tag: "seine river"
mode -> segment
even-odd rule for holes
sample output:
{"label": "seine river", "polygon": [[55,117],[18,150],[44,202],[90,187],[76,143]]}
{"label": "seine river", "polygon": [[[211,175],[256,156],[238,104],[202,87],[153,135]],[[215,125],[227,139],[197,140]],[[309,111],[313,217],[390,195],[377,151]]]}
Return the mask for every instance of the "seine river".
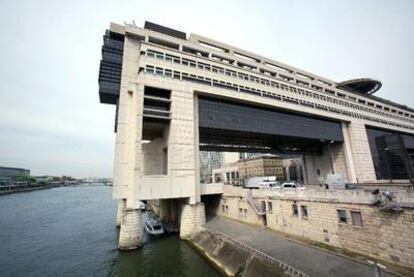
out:
{"label": "seine river", "polygon": [[117,247],[117,229],[115,228],[116,202],[111,199],[111,187],[99,186],[79,186],[77,187],[66,187],[0,196],[0,276],[133,276],[219,276],[217,272],[196,252],[185,242],[180,240],[176,235],[148,240],[143,249],[132,252],[118,252]]}

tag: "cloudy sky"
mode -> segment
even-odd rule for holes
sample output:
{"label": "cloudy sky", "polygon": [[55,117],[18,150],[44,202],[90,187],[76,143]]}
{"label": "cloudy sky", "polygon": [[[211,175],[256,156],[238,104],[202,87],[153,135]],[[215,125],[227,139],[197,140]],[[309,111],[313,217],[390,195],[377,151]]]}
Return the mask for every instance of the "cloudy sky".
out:
{"label": "cloudy sky", "polygon": [[119,23],[135,21],[140,27],[147,20],[181,30],[207,36],[309,71],[337,81],[359,77],[372,77],[382,81],[383,87],[376,95],[414,107],[413,89],[411,84],[414,73],[414,1],[409,0],[335,1],[195,1],[82,1],[36,1],[0,0],[0,165],[30,168],[33,174],[71,175],[76,177],[91,176],[111,177],[113,169],[114,145],[114,106],[99,104],[97,79],[103,33],[111,21]]}

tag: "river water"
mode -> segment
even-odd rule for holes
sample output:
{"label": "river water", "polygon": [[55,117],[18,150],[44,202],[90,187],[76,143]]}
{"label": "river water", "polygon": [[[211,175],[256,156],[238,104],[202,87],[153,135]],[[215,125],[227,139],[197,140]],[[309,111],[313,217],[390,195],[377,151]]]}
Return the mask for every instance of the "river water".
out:
{"label": "river water", "polygon": [[117,247],[118,231],[115,226],[116,208],[116,202],[111,199],[111,187],[99,186],[79,186],[58,188],[0,196],[0,276],[137,276],[219,276],[217,272],[190,246],[176,236],[171,236],[159,238],[150,238],[142,249],[132,252],[118,252]]}

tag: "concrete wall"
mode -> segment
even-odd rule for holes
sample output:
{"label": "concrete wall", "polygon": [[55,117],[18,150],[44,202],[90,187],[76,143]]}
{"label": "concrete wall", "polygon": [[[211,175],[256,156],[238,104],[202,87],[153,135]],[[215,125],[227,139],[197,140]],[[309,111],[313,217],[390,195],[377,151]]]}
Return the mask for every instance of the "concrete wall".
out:
{"label": "concrete wall", "polygon": [[[232,196],[227,196],[221,198],[219,205],[217,209],[217,214],[222,216],[240,221],[246,223],[263,226],[264,222],[263,216],[260,216],[256,214],[252,206],[248,203],[244,197]],[[242,209],[242,212],[239,210]]]}
{"label": "concrete wall", "polygon": [[[362,205],[339,203],[322,203],[310,201],[296,201],[295,205],[298,205],[299,215],[293,215],[292,208],[294,201],[288,200],[276,200],[270,199],[269,202],[272,203],[272,212],[267,212],[268,227],[271,229],[342,248],[355,252],[394,263],[409,267],[414,268],[414,228],[413,224],[414,210],[406,210],[401,214],[392,214],[381,212],[367,205]],[[352,224],[351,211],[356,211],[361,213],[362,217],[363,226],[356,226]],[[347,218],[347,223],[339,223],[337,213],[337,209],[346,210]],[[301,210],[301,206],[306,206],[308,211],[308,216],[304,217]]]}
{"label": "concrete wall", "polygon": [[161,137],[154,140],[149,143],[142,145],[143,155],[143,160],[145,161],[143,164],[143,175],[167,175],[167,169],[164,162],[165,158],[165,154],[164,149],[166,146],[165,140]]}
{"label": "concrete wall", "polygon": [[[332,167],[330,155],[327,147],[323,147],[323,155],[304,155],[304,164],[306,168],[305,170],[307,178],[307,185],[318,185],[322,182],[318,179],[326,177],[326,175],[332,173]],[[320,171],[320,175],[317,174],[318,170]]]}
{"label": "concrete wall", "polygon": [[365,126],[363,122],[353,121],[348,125],[349,135],[352,151],[352,156],[355,164],[356,176],[358,182],[375,182],[376,178],[375,171],[371,154],[367,135]]}
{"label": "concrete wall", "polygon": [[[333,173],[342,175],[346,183],[349,181],[348,172],[345,157],[344,147],[343,143],[332,143],[334,144],[323,146],[323,155],[305,155],[304,158],[305,159],[304,163],[306,167],[304,175],[307,175],[307,185],[319,185],[320,183],[323,185],[327,174],[331,174]],[[318,176],[317,172],[319,169],[320,175]]]}
{"label": "concrete wall", "polygon": [[125,36],[124,51],[124,58],[123,62],[121,86],[119,101],[118,123],[118,127],[116,135],[114,174],[113,195],[114,199],[127,199],[127,207],[132,207],[136,206],[135,196],[138,189],[138,183],[136,182],[142,174],[142,150],[141,146],[142,130],[143,86],[136,83],[137,75],[136,69],[138,68],[140,42]]}
{"label": "concrete wall", "polygon": [[189,238],[190,243],[192,244],[226,276],[256,277],[277,276],[293,276],[289,274],[289,270],[294,268],[288,268],[282,269],[278,263],[259,257],[255,254],[239,246],[218,234],[212,232],[208,230],[204,229]]}
{"label": "concrete wall", "polygon": [[[257,203],[267,201],[266,219],[268,228],[292,235],[337,247],[409,268],[414,268],[414,210],[411,205],[414,201],[414,194],[402,191],[395,194],[397,202],[406,207],[402,213],[389,213],[381,211],[371,205],[375,199],[373,194],[362,191],[288,191],[270,192],[266,190],[253,190],[253,197]],[[244,197],[246,191],[239,188],[225,186],[225,191],[217,211],[218,215],[250,224],[263,226],[263,218],[255,213]],[[353,225],[351,212],[361,212],[362,226]],[[337,209],[346,210],[347,223],[339,223]],[[245,208],[249,211],[247,217],[239,216],[239,208]],[[298,215],[293,214],[292,204],[298,205]],[[302,211],[300,206],[306,206],[308,213],[306,218]],[[272,210],[269,209],[271,202]],[[223,205],[228,207],[223,209]]]}

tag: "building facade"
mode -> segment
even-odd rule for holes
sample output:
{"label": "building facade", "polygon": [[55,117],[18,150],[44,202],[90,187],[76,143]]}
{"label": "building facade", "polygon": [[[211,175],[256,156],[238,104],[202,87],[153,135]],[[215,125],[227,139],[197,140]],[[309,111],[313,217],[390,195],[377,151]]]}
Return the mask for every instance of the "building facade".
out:
{"label": "building facade", "polygon": [[119,200],[122,214],[119,249],[133,249],[142,245],[142,235],[139,231],[140,219],[138,205],[140,200],[161,199],[184,199],[181,210],[181,233],[184,238],[202,224],[204,207],[201,201],[200,151],[267,153],[301,153],[304,158],[304,183],[309,184],[318,184],[319,176],[334,172],[342,175],[348,183],[384,183],[394,179],[408,184],[412,178],[412,155],[414,151],[414,109],[372,95],[381,85],[378,81],[363,79],[341,82],[336,82],[241,49],[194,34],[188,36],[182,32],[147,22],[143,28],[128,24],[124,25],[112,24],[105,34],[99,74],[99,94],[101,103],[116,105],[115,127],[116,137],[113,197]]}
{"label": "building facade", "polygon": [[261,176],[276,176],[278,181],[282,181],[286,179],[284,172],[283,165],[283,159],[278,157],[272,156],[254,156],[256,157],[240,160],[238,163],[238,169],[239,175],[241,179],[245,179],[250,177]]}
{"label": "building facade", "polygon": [[0,167],[0,177],[26,177],[30,176],[30,171],[31,170],[22,168],[6,167]]}
{"label": "building facade", "polygon": [[218,152],[201,151],[200,154],[200,181],[203,182],[207,183],[212,181],[211,179],[212,173],[214,169],[217,169],[222,167],[224,163],[224,159],[223,154],[224,153]]}

